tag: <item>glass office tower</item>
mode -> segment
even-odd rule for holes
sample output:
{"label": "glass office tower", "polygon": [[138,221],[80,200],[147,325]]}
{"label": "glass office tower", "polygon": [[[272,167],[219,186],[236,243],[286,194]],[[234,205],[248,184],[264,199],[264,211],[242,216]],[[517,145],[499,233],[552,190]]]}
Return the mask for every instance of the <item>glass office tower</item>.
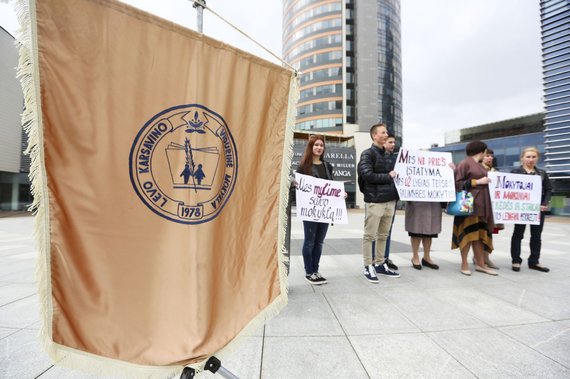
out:
{"label": "glass office tower", "polygon": [[356,46],[355,50],[356,70],[356,120],[362,131],[367,131],[371,125],[379,121],[383,121],[396,136],[397,146],[401,146],[402,128],[402,100],[400,2],[399,0],[360,0],[355,2],[355,37]]}
{"label": "glass office tower", "polygon": [[342,133],[344,124],[358,124],[360,130],[367,131],[372,124],[382,120],[401,142],[402,133],[402,109],[400,31],[400,0],[283,0],[283,58],[302,73],[296,125],[297,130]]}
{"label": "glass office tower", "polygon": [[283,58],[303,74],[300,81],[300,96],[297,108],[296,129],[300,130],[341,131],[345,120],[343,110],[343,53],[344,49],[343,44],[343,2],[338,0],[327,1],[311,0],[283,0]]}
{"label": "glass office tower", "polygon": [[546,111],[545,124],[545,166],[554,184],[555,193],[562,194],[566,196],[570,196],[570,0],[540,0],[541,13],[544,98]]}

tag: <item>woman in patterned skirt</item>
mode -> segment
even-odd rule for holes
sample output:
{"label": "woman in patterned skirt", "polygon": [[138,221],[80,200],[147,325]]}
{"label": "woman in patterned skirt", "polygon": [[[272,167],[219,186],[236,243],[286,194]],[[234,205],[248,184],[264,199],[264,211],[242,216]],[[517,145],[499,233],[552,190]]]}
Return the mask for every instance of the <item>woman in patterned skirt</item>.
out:
{"label": "woman in patterned skirt", "polygon": [[487,176],[487,170],[480,164],[486,154],[487,146],[484,142],[476,140],[469,143],[465,149],[467,157],[456,166],[455,173],[455,183],[457,192],[465,189],[472,193],[474,200],[473,213],[469,216],[455,216],[454,221],[452,241],[452,249],[460,249],[462,262],[460,272],[465,275],[471,275],[467,257],[472,247],[475,258],[475,270],[491,275],[498,275],[496,271],[485,266],[485,252],[491,253],[493,249],[492,233],[494,225],[488,184],[490,180]]}

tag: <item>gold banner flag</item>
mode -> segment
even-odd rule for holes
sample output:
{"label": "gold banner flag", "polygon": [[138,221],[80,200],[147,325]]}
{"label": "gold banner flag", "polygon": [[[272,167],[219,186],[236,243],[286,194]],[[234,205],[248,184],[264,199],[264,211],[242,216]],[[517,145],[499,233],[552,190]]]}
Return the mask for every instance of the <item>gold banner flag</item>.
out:
{"label": "gold banner flag", "polygon": [[27,128],[33,162],[32,175],[40,260],[39,280],[43,325],[41,333],[43,344],[54,361],[67,366],[127,377],[168,377],[180,372],[185,364],[198,366],[215,353],[221,358],[236,338],[275,315],[287,302],[283,252],[289,165],[291,158],[293,108],[297,83],[293,72],[212,39],[119,2],[108,0],[34,0],[17,4],[20,21],[31,33],[22,36],[20,73],[27,101],[23,121]]}

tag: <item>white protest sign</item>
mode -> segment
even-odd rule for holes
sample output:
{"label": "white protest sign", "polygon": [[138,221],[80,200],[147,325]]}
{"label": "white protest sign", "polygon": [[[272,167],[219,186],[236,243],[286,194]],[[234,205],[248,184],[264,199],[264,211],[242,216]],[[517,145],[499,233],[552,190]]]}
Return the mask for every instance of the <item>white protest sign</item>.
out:
{"label": "white protest sign", "polygon": [[394,170],[397,174],[394,180],[400,199],[404,201],[435,202],[442,202],[455,201],[456,197],[454,173],[449,165],[452,161],[451,153],[445,152],[436,152],[416,150],[409,150],[401,148],[397,158]]}
{"label": "white protest sign", "polygon": [[495,172],[489,172],[488,175],[491,180],[489,187],[494,218],[495,223],[512,224],[532,224],[536,225],[540,224],[540,211],[542,188],[541,176],[537,175],[530,175]]}
{"label": "white protest sign", "polygon": [[325,223],[348,224],[347,212],[344,194],[344,182],[325,180],[297,173],[295,173],[295,179],[298,183],[296,191],[296,198],[297,218],[302,220]]}

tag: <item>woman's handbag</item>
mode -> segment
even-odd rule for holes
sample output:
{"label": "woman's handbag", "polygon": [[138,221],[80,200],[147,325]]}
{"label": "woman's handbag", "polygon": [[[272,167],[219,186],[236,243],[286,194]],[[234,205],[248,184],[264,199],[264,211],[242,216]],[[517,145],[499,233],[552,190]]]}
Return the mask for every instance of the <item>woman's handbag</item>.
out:
{"label": "woman's handbag", "polygon": [[456,200],[449,203],[446,209],[446,213],[450,215],[459,216],[470,216],[473,212],[473,205],[474,201],[472,193],[465,190],[456,193]]}

